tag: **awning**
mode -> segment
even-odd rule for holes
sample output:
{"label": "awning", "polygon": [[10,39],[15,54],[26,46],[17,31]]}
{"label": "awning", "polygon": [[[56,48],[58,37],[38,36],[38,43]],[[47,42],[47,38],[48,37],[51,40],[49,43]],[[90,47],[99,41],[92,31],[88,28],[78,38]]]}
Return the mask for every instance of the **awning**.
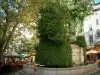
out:
{"label": "awning", "polygon": [[88,55],[92,54],[96,54],[100,53],[100,51],[94,50],[89,50],[91,51],[87,51],[86,54]]}
{"label": "awning", "polygon": [[4,54],[2,55],[7,56],[18,56],[20,55],[16,52],[4,52]]}
{"label": "awning", "polygon": [[26,58],[24,56],[20,55],[18,56],[16,56],[16,58],[20,58],[21,59]]}

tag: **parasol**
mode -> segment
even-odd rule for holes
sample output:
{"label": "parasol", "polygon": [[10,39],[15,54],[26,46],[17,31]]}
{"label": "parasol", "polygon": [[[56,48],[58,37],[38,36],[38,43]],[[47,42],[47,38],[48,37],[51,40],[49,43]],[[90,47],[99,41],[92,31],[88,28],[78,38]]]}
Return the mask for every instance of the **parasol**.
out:
{"label": "parasol", "polygon": [[86,52],[87,55],[91,54],[95,54],[100,53],[100,51],[95,50],[91,50]]}

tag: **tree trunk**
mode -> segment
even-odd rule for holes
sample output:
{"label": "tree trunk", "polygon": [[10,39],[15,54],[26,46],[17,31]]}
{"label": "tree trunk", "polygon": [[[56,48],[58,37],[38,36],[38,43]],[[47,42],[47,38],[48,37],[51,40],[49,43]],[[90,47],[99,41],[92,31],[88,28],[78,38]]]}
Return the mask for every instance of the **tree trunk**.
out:
{"label": "tree trunk", "polygon": [[[18,22],[16,22],[16,23],[13,27],[13,28],[6,41],[3,41],[3,42],[0,47],[0,61],[3,61],[3,54],[7,47],[11,38],[12,38],[13,34],[15,30],[18,25]],[[4,39],[6,35],[5,33],[4,37]]]}
{"label": "tree trunk", "polygon": [[18,21],[13,27],[13,28],[7,39],[6,43],[4,47],[4,52],[7,47],[11,38],[12,38],[14,32],[18,25]]}
{"label": "tree trunk", "polygon": [[3,50],[1,46],[0,48],[0,61],[4,62],[3,61]]}

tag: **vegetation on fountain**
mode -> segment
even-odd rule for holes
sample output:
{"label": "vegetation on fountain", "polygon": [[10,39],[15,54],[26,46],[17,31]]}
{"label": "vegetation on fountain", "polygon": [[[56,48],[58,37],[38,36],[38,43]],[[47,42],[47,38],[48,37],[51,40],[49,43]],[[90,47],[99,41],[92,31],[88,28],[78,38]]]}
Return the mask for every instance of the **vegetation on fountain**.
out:
{"label": "vegetation on fountain", "polygon": [[[72,66],[72,54],[71,56],[72,51],[71,47],[69,43],[69,37],[67,33],[67,26],[63,23],[65,23],[64,19],[65,21],[65,17],[66,16],[62,16],[62,14],[64,15],[65,11],[64,13],[65,9],[63,7],[59,6],[59,8],[56,8],[58,5],[54,3],[50,3],[47,7],[43,8],[40,10],[41,18],[39,18],[38,23],[38,28],[40,36],[39,35],[40,39],[40,42],[38,46],[38,49],[36,55],[36,62],[42,65],[45,65],[47,67],[68,67]],[[54,7],[51,6],[53,5]]]}
{"label": "vegetation on fountain", "polygon": [[[76,31],[75,26],[82,26],[78,23],[82,24],[85,16],[87,16],[89,14],[87,5],[87,1],[78,1],[79,2],[73,1],[66,1],[68,0],[64,1],[64,0],[62,2],[59,0],[52,1],[50,0],[51,1],[47,2],[47,6],[46,3],[40,10],[40,12],[37,23],[38,27],[38,29],[40,41],[38,45],[36,56],[36,63],[43,65],[47,67],[71,67],[72,65],[72,50],[70,44],[70,35],[72,35],[72,31],[74,30],[74,33]],[[71,7],[70,4],[73,4]],[[80,8],[77,7],[81,6],[80,7]],[[76,32],[74,35],[75,36]],[[84,2],[84,4],[82,3]],[[83,7],[84,6],[84,9]]]}

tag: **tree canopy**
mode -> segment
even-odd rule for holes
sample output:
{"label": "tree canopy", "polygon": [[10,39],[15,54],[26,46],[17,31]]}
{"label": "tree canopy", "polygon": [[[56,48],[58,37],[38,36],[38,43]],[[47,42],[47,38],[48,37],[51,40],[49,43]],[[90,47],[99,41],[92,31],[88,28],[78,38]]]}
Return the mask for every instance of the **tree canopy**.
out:
{"label": "tree canopy", "polygon": [[[66,35],[67,36],[68,36],[74,33],[74,31],[78,25],[82,27],[81,24],[79,25],[80,21],[82,23],[84,19],[84,17],[88,15],[89,13],[88,1],[86,0],[0,0],[0,33],[0,57],[2,57],[3,52],[12,44],[12,39],[13,41],[16,37],[21,35],[20,32],[20,25],[21,23],[25,29],[26,27],[29,31],[30,32],[34,34],[33,39],[37,39],[37,35],[39,35],[43,37],[47,37],[53,41],[58,42],[62,42]],[[39,24],[40,22],[42,27],[41,27],[39,32],[43,33],[42,34],[42,35],[39,33],[37,33],[37,25],[35,24]],[[45,23],[47,26],[46,30],[45,28]],[[16,31],[17,27],[19,30],[19,31]],[[14,33],[18,33],[20,35],[18,35]],[[37,43],[37,40],[34,41]],[[42,19],[42,18],[46,17],[44,18],[46,19]],[[38,20],[40,19],[43,21]],[[63,32],[66,31],[66,33]],[[53,10],[50,10],[51,9]],[[47,14],[44,14],[45,13]],[[60,26],[57,26],[58,25]],[[46,32],[43,32],[44,31]],[[1,61],[1,58],[0,59]]]}
{"label": "tree canopy", "polygon": [[63,1],[59,0],[48,0],[47,4],[40,9],[40,14],[37,22],[38,26],[38,29],[40,40],[38,47],[37,53],[36,56],[36,62],[43,65],[50,67],[50,66],[55,67],[68,67],[72,66],[72,54],[71,56],[72,51],[70,46],[70,42],[69,38],[70,38],[69,36],[74,34],[71,32],[75,32],[76,31],[73,31],[73,27],[75,30],[75,26],[76,27],[78,22],[83,22],[84,18],[89,14],[88,9],[88,1],[86,0],[61,0]]}
{"label": "tree canopy", "polygon": [[[16,31],[16,28],[20,29],[20,24],[24,25],[24,28],[28,28],[32,33],[34,25],[34,23],[33,25],[34,21],[31,23],[32,22],[28,22],[28,21],[33,20],[31,19],[21,19],[23,18],[27,15],[24,14],[28,14],[28,12],[26,13],[23,11],[28,7],[30,8],[30,7],[26,5],[28,5],[28,1],[27,3],[28,0],[0,0],[0,6],[1,4],[0,9],[0,35],[1,33],[0,38],[0,59],[1,61],[3,57],[3,53],[8,47],[9,49],[9,45],[11,45],[12,41],[10,40],[14,39],[16,35],[19,36],[21,36],[14,33],[14,32],[18,32],[18,33],[20,32]],[[26,23],[25,21],[27,20],[28,20]],[[34,2],[33,6],[35,4]],[[34,17],[32,18],[34,19]],[[30,12],[30,9],[29,10]]]}

